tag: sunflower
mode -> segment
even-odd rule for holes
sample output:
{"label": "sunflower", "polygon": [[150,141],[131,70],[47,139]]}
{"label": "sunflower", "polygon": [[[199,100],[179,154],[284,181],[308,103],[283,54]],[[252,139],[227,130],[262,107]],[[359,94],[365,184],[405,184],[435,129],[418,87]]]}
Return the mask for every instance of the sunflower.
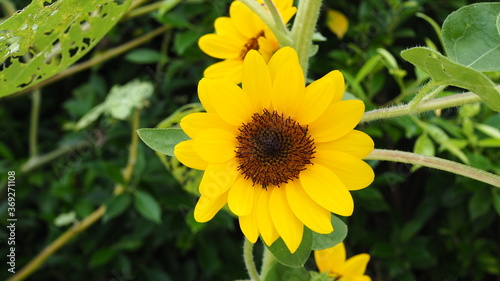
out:
{"label": "sunflower", "polygon": [[371,281],[370,277],[364,274],[371,255],[363,254],[356,255],[346,260],[346,252],[344,243],[339,243],[339,244],[331,248],[314,252],[315,262],[320,272],[326,272],[333,280],[340,281]]}
{"label": "sunflower", "polygon": [[[224,60],[208,67],[204,72],[204,77],[212,79],[227,79],[238,84],[242,82],[242,73],[243,61],[247,53],[253,49],[259,51],[267,62],[275,51],[279,48],[278,41],[271,31],[258,16],[242,3],[238,1],[234,1],[230,6],[230,17],[220,17],[215,20],[215,33],[205,35],[200,38],[198,43],[201,50],[207,54],[213,57]],[[273,0],[285,24],[296,13],[296,8],[292,6],[294,0]],[[258,1],[263,5],[262,1]]]}
{"label": "sunflower", "polygon": [[361,160],[372,151],[374,145],[372,139],[364,133],[353,129],[364,113],[364,103],[358,100],[341,101],[344,91],[343,75],[338,71],[333,71],[306,87],[296,52],[291,47],[285,47],[276,52],[267,65],[264,58],[255,50],[250,50],[244,61],[242,87],[225,80],[214,80],[203,78],[198,85],[199,98],[207,112],[189,114],[181,120],[180,126],[191,139],[175,146],[174,154],[186,166],[205,171],[199,187],[201,196],[194,210],[195,219],[199,222],[207,222],[227,203],[231,211],[238,216],[241,229],[245,236],[254,244],[260,234],[266,244],[271,245],[280,235],[291,252],[295,252],[302,239],[304,225],[318,233],[332,233],[331,212],[347,217],[353,213],[353,200],[349,191],[367,187],[374,180],[374,173],[370,166]]}

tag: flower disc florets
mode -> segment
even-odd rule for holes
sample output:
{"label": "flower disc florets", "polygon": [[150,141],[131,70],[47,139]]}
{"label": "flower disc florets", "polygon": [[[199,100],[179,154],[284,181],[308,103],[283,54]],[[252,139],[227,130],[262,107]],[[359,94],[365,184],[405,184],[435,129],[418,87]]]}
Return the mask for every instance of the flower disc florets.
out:
{"label": "flower disc florets", "polygon": [[238,144],[236,154],[240,164],[238,168],[242,172],[246,179],[251,179],[254,185],[261,185],[265,188],[270,185],[274,185],[278,186],[291,180],[298,178],[300,171],[304,170],[314,156],[315,148],[313,140],[308,132],[308,128],[302,126],[292,119],[276,112],[277,111],[270,112],[264,108],[263,114],[255,113],[252,117],[252,121],[243,125],[239,128],[240,134],[237,138]]}

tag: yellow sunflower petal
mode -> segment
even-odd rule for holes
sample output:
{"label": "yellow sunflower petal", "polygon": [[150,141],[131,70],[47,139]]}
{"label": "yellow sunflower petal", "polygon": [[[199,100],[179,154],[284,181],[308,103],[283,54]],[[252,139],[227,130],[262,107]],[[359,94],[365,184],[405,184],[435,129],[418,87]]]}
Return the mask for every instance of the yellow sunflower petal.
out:
{"label": "yellow sunflower petal", "polygon": [[244,46],[244,45],[248,39],[244,36],[239,31],[234,24],[230,17],[219,17],[215,20],[214,25],[216,33],[217,34],[222,35],[233,38],[240,46]]}
{"label": "yellow sunflower petal", "polygon": [[284,47],[280,49],[273,55],[268,64],[269,69],[272,81],[274,82],[275,77],[278,72],[284,65],[285,64],[290,63],[294,64],[299,65],[299,62],[298,57],[296,52],[293,48],[289,47]]}
{"label": "yellow sunflower petal", "polygon": [[182,142],[178,144],[174,147],[174,154],[177,159],[183,164],[188,167],[200,170],[206,170],[208,163],[199,156],[195,151],[192,146],[194,140],[188,140]]}
{"label": "yellow sunflower petal", "polygon": [[195,207],[194,212],[194,217],[197,222],[206,222],[212,219],[215,215],[227,202],[227,192],[217,197],[213,198],[208,198],[202,195],[199,199]]}
{"label": "yellow sunflower petal", "polygon": [[211,79],[222,79],[227,80],[236,84],[241,83],[243,67],[243,63],[241,59],[227,59],[223,61],[215,63],[207,67],[204,72],[204,77]]}
{"label": "yellow sunflower petal", "polygon": [[292,181],[287,184],[286,189],[286,193],[289,205],[295,215],[300,221],[310,229],[318,233],[327,234],[332,232],[333,228],[331,222],[331,213],[327,210],[316,203],[307,195],[298,181]]}
{"label": "yellow sunflower petal", "polygon": [[289,116],[294,117],[298,109],[304,98],[305,87],[304,76],[299,64],[293,63],[283,64],[278,71],[273,82],[272,95],[272,100],[273,108],[279,112]]}
{"label": "yellow sunflower petal", "polygon": [[252,213],[252,209],[254,205],[254,200],[255,190],[260,188],[253,185],[251,181],[246,179],[242,176],[239,176],[231,187],[229,191],[228,198],[228,205],[231,211],[238,216],[244,216],[248,215]]}
{"label": "yellow sunflower petal", "polygon": [[354,205],[352,197],[348,190],[338,176],[329,169],[322,165],[318,164],[315,164],[310,166],[300,174],[300,181],[305,191],[311,198],[313,200],[321,206],[331,212],[344,216],[350,216],[354,210]]}
{"label": "yellow sunflower petal", "polygon": [[236,40],[233,37],[216,34],[206,34],[201,37],[198,42],[199,47],[202,51],[210,56],[221,59],[237,58],[241,55],[242,47],[240,40]]}
{"label": "yellow sunflower petal", "polygon": [[220,163],[225,162],[235,157],[235,148],[237,144],[236,135],[229,131],[217,128],[211,128],[200,131],[194,140],[193,145],[194,150],[199,154],[201,158],[210,163]]}
{"label": "yellow sunflower petal", "polygon": [[233,159],[224,163],[212,163],[208,164],[201,181],[199,187],[199,191],[204,197],[211,198],[215,198],[228,191],[228,189],[232,186],[239,174],[237,168],[237,163],[236,159]]}
{"label": "yellow sunflower petal", "polygon": [[188,115],[181,119],[180,125],[183,130],[187,135],[193,139],[197,137],[199,132],[206,129],[213,128],[218,128],[223,129],[230,132],[237,132],[237,127],[231,125],[223,121],[217,114],[211,113],[193,113]]}
{"label": "yellow sunflower petal", "polygon": [[320,272],[328,272],[332,271],[336,272],[344,267],[346,256],[346,252],[345,247],[343,241],[337,245],[331,248],[326,249],[317,251],[314,251],[314,256],[316,264]]}
{"label": "yellow sunflower petal", "polygon": [[250,100],[247,94],[239,87],[235,84],[224,80],[218,80],[202,79],[199,83],[204,85],[208,89],[205,89],[208,93],[209,102],[218,115],[225,121],[230,124],[237,126],[241,126],[243,122],[247,122],[253,114],[253,108]]}
{"label": "yellow sunflower petal", "polygon": [[266,39],[266,37],[259,37],[258,40],[259,47],[258,51],[262,56],[262,57],[266,63],[269,62],[269,61],[274,53],[278,48],[278,43],[274,36],[269,38],[269,35]]}
{"label": "yellow sunflower petal", "polygon": [[271,191],[269,187],[268,190],[263,190],[259,197],[259,201],[257,207],[258,226],[259,230],[264,241],[268,246],[275,242],[279,235],[273,223],[270,212],[269,205]]}
{"label": "yellow sunflower petal", "polygon": [[363,158],[369,154],[374,148],[374,143],[370,136],[363,132],[354,130],[344,136],[340,138],[330,142],[320,143],[316,143],[317,150],[332,150],[344,152],[352,155],[359,158]]}
{"label": "yellow sunflower petal", "polygon": [[280,11],[280,14],[282,18],[284,23],[286,24],[295,14],[297,10],[297,8],[295,7],[290,7],[290,8]]}
{"label": "yellow sunflower petal", "polygon": [[210,113],[216,113],[214,107],[212,106],[212,102],[210,99],[209,93],[211,92],[210,81],[212,80],[203,78],[199,81],[197,90],[199,99],[206,111]]}
{"label": "yellow sunflower petal", "polygon": [[332,102],[332,101],[336,102],[340,101],[344,92],[344,83],[342,74],[338,71],[332,71],[306,87],[304,99],[299,108],[296,119],[301,125],[305,125],[309,124],[321,116]]}
{"label": "yellow sunflower petal", "polygon": [[261,112],[265,108],[269,108],[271,101],[271,80],[268,68],[261,55],[255,50],[250,50],[247,54],[244,61],[243,76],[243,81],[242,85],[243,89],[248,95],[254,107],[254,112]]}
{"label": "yellow sunflower petal", "polygon": [[315,142],[328,142],[339,138],[350,132],[359,122],[364,112],[364,103],[359,100],[346,100],[331,104],[323,115],[310,124],[309,131],[314,138]]}
{"label": "yellow sunflower petal", "polygon": [[263,188],[256,188],[254,192],[254,197],[252,211],[253,212],[246,216],[239,216],[239,222],[241,230],[250,242],[255,243],[257,240],[259,235],[258,222],[257,208],[258,202],[259,197],[262,192]]}
{"label": "yellow sunflower petal", "polygon": [[370,255],[366,254],[358,254],[348,259],[345,263],[344,269],[343,272],[344,275],[353,276],[360,276],[364,275],[368,263],[370,259]]}
{"label": "yellow sunflower petal", "polygon": [[337,151],[327,150],[321,150],[317,149],[313,162],[318,163],[332,170],[336,174],[349,190],[358,190],[366,187],[372,183],[375,175],[372,168],[365,162],[349,154]]}
{"label": "yellow sunflower petal", "polygon": [[238,1],[232,1],[229,12],[231,19],[233,23],[244,36],[249,39],[256,37],[264,28],[264,23],[248,8],[242,3]]}
{"label": "yellow sunflower petal", "polygon": [[302,240],[304,225],[294,214],[289,205],[286,195],[286,187],[280,188],[275,187],[272,191],[270,198],[270,211],[273,224],[287,246],[291,253],[295,252],[299,246]]}
{"label": "yellow sunflower petal", "polygon": [[357,276],[353,277],[347,276],[341,279],[341,281],[370,281],[372,280],[370,276],[364,275],[362,276]]}

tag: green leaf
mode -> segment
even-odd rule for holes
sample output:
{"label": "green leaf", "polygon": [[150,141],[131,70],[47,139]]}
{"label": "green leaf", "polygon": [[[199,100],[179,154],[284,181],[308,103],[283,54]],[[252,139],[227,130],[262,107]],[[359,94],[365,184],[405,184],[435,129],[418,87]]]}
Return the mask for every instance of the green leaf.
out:
{"label": "green leaf", "polygon": [[271,246],[266,246],[271,252],[278,261],[284,265],[295,268],[302,267],[309,257],[310,255],[312,244],[312,231],[305,226],[303,236],[301,243],[296,251],[292,254],[280,236]]}
{"label": "green leaf", "polygon": [[54,220],[54,225],[59,226],[57,227],[68,225],[76,221],[76,215],[75,211],[71,211],[67,213],[63,213],[57,216]]}
{"label": "green leaf", "polygon": [[500,190],[496,189],[493,192],[493,205],[498,215],[500,216]]}
{"label": "green leaf", "polygon": [[[427,134],[421,134],[417,139],[414,146],[414,153],[415,153],[428,156],[434,156],[435,154],[435,149],[434,144]],[[411,169],[412,172],[415,172],[418,168],[422,167],[419,165],[414,165]]]}
{"label": "green leaf", "polygon": [[452,61],[435,51],[431,49],[423,47],[416,47],[401,52],[401,56],[408,61],[428,74],[434,81],[438,85],[450,85],[466,89],[480,96],[487,106],[500,113],[500,92],[495,88],[495,84],[485,75],[475,70]]}
{"label": "green leaf", "polygon": [[500,24],[499,20],[500,10],[500,3],[478,3],[463,7],[452,13],[447,17],[443,24],[442,32],[444,48],[450,59],[456,62],[481,72],[488,71],[500,71]]}
{"label": "green leaf", "polygon": [[181,32],[176,34],[174,41],[174,47],[178,55],[183,55],[186,50],[197,42],[201,35],[199,31],[187,30],[188,31]]}
{"label": "green leaf", "polygon": [[303,267],[293,268],[285,266],[279,263],[275,263],[270,269],[263,281],[281,281],[285,280],[302,281],[309,281],[310,277],[309,272]]}
{"label": "green leaf", "polygon": [[144,128],[137,131],[142,141],[152,149],[161,153],[165,154],[169,156],[174,156],[174,147],[179,143],[186,140],[190,139],[183,131],[182,129],[178,128],[157,129],[151,128]]}
{"label": "green leaf", "polygon": [[154,88],[152,83],[148,81],[143,82],[138,80],[134,80],[122,86],[118,85],[113,86],[105,102],[106,112],[116,119],[125,120],[131,115],[133,109],[136,108],[141,109],[144,105],[144,101],[150,97],[153,94]]}
{"label": "green leaf", "polygon": [[124,212],[130,204],[131,203],[131,199],[129,195],[130,194],[120,194],[120,195],[112,197],[106,204],[106,211],[103,217],[103,221],[106,222],[116,217]]}
{"label": "green leaf", "polygon": [[113,255],[117,252],[110,248],[105,248],[103,249],[97,250],[97,251],[93,253],[91,259],[89,263],[89,267],[92,268],[101,265],[105,264],[115,256]]}
{"label": "green leaf", "polygon": [[475,191],[473,195],[469,201],[468,207],[471,220],[474,220],[486,214],[489,210],[491,206],[491,194],[489,190],[487,189],[479,189]]}
{"label": "green leaf", "polygon": [[142,48],[141,49],[137,49],[133,50],[126,55],[125,58],[126,60],[134,63],[143,64],[149,64],[156,63],[161,60],[164,56],[159,52],[157,50]]}
{"label": "green leaf", "polygon": [[135,208],[143,217],[149,220],[159,224],[161,223],[161,210],[159,205],[157,202],[150,194],[143,191],[138,190],[134,193],[135,197],[134,204]]}
{"label": "green leaf", "polygon": [[[44,0],[35,0],[25,8],[0,24],[0,83],[2,87],[0,97],[6,96],[37,84],[60,72],[77,61],[96,45],[105,34],[118,22],[130,5],[132,0],[117,1],[111,0],[65,0],[55,1],[50,5],[46,5]],[[25,62],[26,55],[32,57]]]}
{"label": "green leaf", "polygon": [[332,215],[331,220],[334,231],[329,234],[320,234],[313,231],[313,235],[312,250],[321,250],[330,248],[338,244],[344,240],[347,235],[348,230],[347,226],[341,219],[334,215]]}

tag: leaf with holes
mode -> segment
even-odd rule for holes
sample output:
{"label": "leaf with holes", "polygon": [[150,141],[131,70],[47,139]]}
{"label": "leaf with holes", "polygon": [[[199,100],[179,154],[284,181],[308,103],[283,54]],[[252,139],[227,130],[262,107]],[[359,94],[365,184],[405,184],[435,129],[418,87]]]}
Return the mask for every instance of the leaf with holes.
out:
{"label": "leaf with holes", "polygon": [[401,56],[408,61],[428,74],[434,81],[437,85],[450,85],[466,89],[480,96],[487,106],[500,113],[500,92],[495,88],[495,84],[486,76],[480,72],[468,67],[452,61],[448,58],[431,49],[423,47],[415,47],[401,52]]}
{"label": "leaf with holes", "polygon": [[0,83],[2,87],[0,97],[6,96],[32,86],[58,73],[74,63],[83,56],[98,43],[101,38],[116,24],[131,4],[132,0],[62,0],[56,1],[34,0],[31,4],[0,24]]}

